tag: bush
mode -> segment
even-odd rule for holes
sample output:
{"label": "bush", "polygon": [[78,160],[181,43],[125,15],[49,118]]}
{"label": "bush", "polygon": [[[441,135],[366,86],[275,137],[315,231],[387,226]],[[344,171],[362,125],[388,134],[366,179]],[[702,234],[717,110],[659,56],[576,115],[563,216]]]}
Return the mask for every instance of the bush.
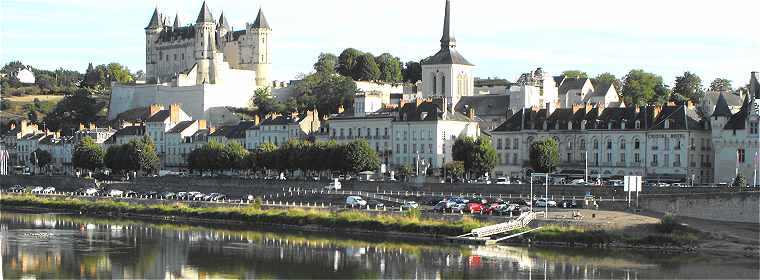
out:
{"label": "bush", "polygon": [[677,230],[681,228],[681,227],[680,223],[676,220],[674,216],[670,215],[666,215],[661,219],[660,223],[655,226],[655,228],[658,232],[663,233],[672,233]]}

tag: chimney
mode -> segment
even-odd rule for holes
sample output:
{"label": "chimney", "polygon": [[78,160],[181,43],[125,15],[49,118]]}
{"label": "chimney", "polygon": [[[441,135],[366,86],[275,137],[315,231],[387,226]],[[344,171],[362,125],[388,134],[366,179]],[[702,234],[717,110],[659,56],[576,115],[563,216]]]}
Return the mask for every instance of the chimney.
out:
{"label": "chimney", "polygon": [[337,111],[338,111],[338,114],[340,114],[344,113],[345,109],[343,105],[340,105]]}
{"label": "chimney", "polygon": [[206,129],[207,127],[207,120],[204,120],[202,119],[197,121],[198,123],[198,129]]}
{"label": "chimney", "polygon": [[79,126],[79,131],[84,131],[85,129],[85,125],[82,123],[80,123]]}
{"label": "chimney", "polygon": [[584,109],[584,106],[580,104],[574,104],[572,107],[572,111],[574,114],[583,109]]}
{"label": "chimney", "polygon": [[695,109],[696,105],[695,104],[692,100],[688,100],[687,103],[687,108],[690,109]]}
{"label": "chimney", "polygon": [[149,109],[149,113],[148,117],[151,117],[160,111],[163,110],[163,106],[159,104],[152,104],[154,105],[150,105]]}
{"label": "chimney", "polygon": [[656,119],[659,117],[662,111],[663,107],[660,105],[658,105],[654,107],[654,113],[653,118]]}
{"label": "chimney", "polygon": [[475,108],[468,108],[468,115],[467,115],[469,120],[471,121],[475,121]]}
{"label": "chimney", "polygon": [[591,104],[586,104],[585,107],[585,111],[587,115],[593,108],[593,105]]}
{"label": "chimney", "polygon": [[208,133],[209,135],[213,134],[216,130],[216,127],[208,127]]}
{"label": "chimney", "polygon": [[634,109],[636,114],[639,114],[641,111],[641,107],[639,106],[635,106]]}
{"label": "chimney", "polygon": [[606,106],[607,105],[603,102],[599,102],[597,105],[598,111],[601,115],[601,112],[605,110]]}
{"label": "chimney", "polygon": [[173,123],[178,123],[180,118],[180,105],[178,104],[174,104],[170,105],[170,121]]}
{"label": "chimney", "polygon": [[91,130],[95,130],[96,129],[96,125],[94,123],[90,123],[89,125],[89,129]]}
{"label": "chimney", "polygon": [[261,122],[261,118],[258,115],[254,115],[253,120],[254,124],[258,126],[258,124],[259,126]]}

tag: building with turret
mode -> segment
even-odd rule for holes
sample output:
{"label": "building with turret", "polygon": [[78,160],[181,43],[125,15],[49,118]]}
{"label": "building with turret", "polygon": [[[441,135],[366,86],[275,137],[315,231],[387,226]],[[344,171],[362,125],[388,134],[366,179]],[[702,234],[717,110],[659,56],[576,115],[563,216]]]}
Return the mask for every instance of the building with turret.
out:
{"label": "building with turret", "polygon": [[182,26],[179,16],[175,16],[172,24],[156,7],[145,30],[146,38],[145,52],[146,66],[145,83],[133,85],[113,85],[108,119],[114,119],[121,113],[132,109],[148,107],[154,104],[170,105],[177,104],[194,119],[217,119],[209,115],[219,111],[212,108],[245,106],[257,88],[270,86],[271,51],[270,42],[272,30],[262,10],[259,10],[253,23],[246,23],[244,30],[234,30],[222,11],[218,19],[214,17],[211,10],[204,2],[194,23]]}

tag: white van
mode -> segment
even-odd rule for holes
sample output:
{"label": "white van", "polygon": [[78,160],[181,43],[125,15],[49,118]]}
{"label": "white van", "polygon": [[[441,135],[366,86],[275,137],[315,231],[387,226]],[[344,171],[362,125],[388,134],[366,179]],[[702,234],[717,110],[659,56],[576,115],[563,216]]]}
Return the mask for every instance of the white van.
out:
{"label": "white van", "polygon": [[348,196],[346,200],[346,205],[350,207],[362,207],[367,205],[367,201],[362,198],[363,197],[357,196]]}
{"label": "white van", "polygon": [[343,187],[338,179],[335,179],[335,180],[323,188],[326,190],[339,190]]}
{"label": "white van", "polygon": [[509,178],[504,177],[500,177],[496,179],[496,184],[502,185],[506,185],[511,183],[510,182]]}

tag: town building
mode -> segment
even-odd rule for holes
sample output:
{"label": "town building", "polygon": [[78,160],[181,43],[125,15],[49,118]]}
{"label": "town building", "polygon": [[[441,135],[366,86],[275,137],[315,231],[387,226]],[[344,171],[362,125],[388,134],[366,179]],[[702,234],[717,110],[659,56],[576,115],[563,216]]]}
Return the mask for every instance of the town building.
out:
{"label": "town building", "polygon": [[710,137],[709,123],[698,115],[695,106],[681,105],[606,108],[599,104],[593,106],[589,104],[551,110],[544,108],[523,109],[515,113],[501,126],[491,132],[493,144],[499,155],[499,163],[495,171],[497,176],[509,176],[523,178],[529,169],[529,153],[531,143],[553,137],[559,144],[560,164],[558,174],[571,178],[606,179],[632,175],[644,176],[648,180],[701,184],[712,183],[714,175],[711,169],[712,155],[707,147]]}

